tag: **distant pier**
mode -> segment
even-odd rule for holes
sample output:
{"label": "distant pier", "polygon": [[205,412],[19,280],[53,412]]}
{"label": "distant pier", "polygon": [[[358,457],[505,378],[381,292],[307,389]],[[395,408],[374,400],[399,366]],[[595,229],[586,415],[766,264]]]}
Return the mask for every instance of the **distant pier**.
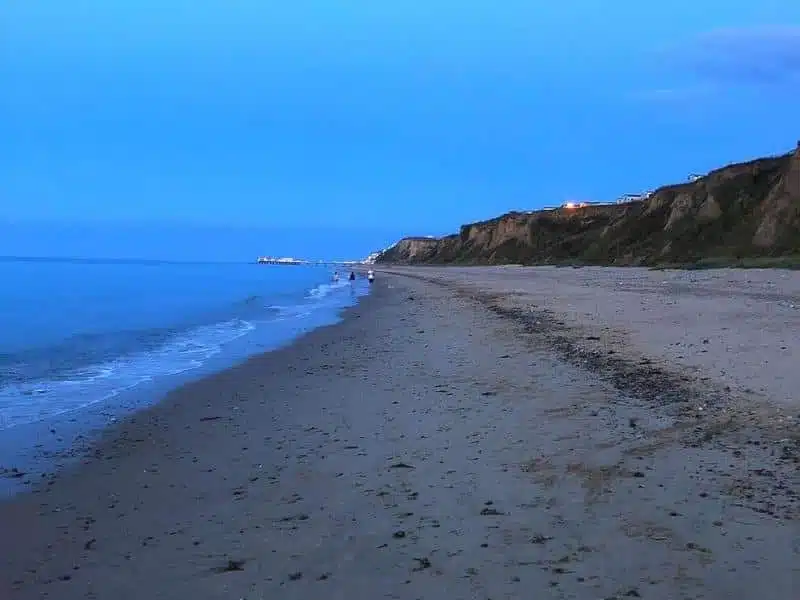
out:
{"label": "distant pier", "polygon": [[366,264],[371,264],[374,260],[378,253],[372,254],[370,258],[365,260],[336,261],[326,260],[308,260],[292,258],[283,258],[262,256],[257,258],[256,263],[266,265],[298,265],[307,266],[340,268],[349,267]]}
{"label": "distant pier", "polygon": [[299,259],[291,258],[283,258],[267,257],[263,256],[257,258],[257,264],[282,265],[299,265],[308,264],[307,262]]}

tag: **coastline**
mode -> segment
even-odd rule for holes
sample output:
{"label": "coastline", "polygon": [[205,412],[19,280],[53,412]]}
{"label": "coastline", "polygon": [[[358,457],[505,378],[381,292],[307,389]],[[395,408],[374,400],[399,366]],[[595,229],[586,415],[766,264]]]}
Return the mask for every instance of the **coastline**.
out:
{"label": "coastline", "polygon": [[[157,404],[172,391],[190,382],[199,380],[247,361],[251,357],[283,347],[310,331],[339,322],[341,312],[358,303],[370,291],[365,283],[332,298],[322,297],[327,303],[311,301],[315,293],[329,284],[319,283],[296,305],[303,307],[301,313],[266,321],[240,321],[248,326],[248,330],[205,347],[201,356],[191,356],[184,365],[161,365],[158,358],[149,371],[120,387],[104,389],[97,400],[90,396],[97,391],[77,389],[81,404],[58,410],[36,419],[0,428],[0,499],[24,492],[44,480],[48,480],[64,470],[70,468],[101,439],[106,429],[115,427],[131,415]],[[132,354],[142,362],[151,360],[146,351]],[[37,382],[33,381],[28,397],[35,399]],[[183,333],[191,341],[190,333]]]}
{"label": "coastline", "polygon": [[[438,598],[443,585],[451,598],[524,597],[531,591],[556,597],[750,598],[769,588],[776,600],[790,600],[795,589],[798,527],[792,498],[791,461],[770,455],[771,444],[733,445],[744,430],[721,429],[708,441],[695,429],[714,425],[686,420],[688,415],[657,404],[589,367],[565,361],[546,337],[553,332],[502,310],[501,298],[400,276],[380,277],[373,290],[337,324],[311,331],[290,345],[173,391],[163,402],[131,417],[107,433],[86,465],[0,506],[1,553],[0,597],[26,598],[256,598],[361,597]],[[757,469],[773,489],[735,487],[741,475],[758,479]]]}

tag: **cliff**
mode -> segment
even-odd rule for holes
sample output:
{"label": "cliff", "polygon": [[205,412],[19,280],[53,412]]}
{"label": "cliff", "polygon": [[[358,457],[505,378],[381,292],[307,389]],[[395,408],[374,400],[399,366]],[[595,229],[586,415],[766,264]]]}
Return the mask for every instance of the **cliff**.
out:
{"label": "cliff", "polygon": [[644,200],[624,204],[600,205],[529,212],[513,212],[491,220],[462,226],[459,233],[441,238],[404,238],[376,259],[383,263],[462,264],[541,264],[570,262],[592,264],[644,265],[695,263],[705,261],[732,262],[756,258],[774,258],[800,255],[800,147],[799,143],[796,151],[786,155],[755,160],[718,169],[692,182],[660,188]]}

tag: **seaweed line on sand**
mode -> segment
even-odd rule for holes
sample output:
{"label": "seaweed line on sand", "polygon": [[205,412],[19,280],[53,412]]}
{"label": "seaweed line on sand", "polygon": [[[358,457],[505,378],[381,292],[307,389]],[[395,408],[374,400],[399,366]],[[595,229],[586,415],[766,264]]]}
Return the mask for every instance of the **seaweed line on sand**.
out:
{"label": "seaweed line on sand", "polygon": [[[800,495],[790,492],[800,484],[800,434],[795,423],[784,419],[774,408],[759,400],[738,398],[730,391],[707,381],[700,381],[644,357],[638,358],[618,348],[611,353],[600,350],[584,347],[585,336],[577,326],[569,326],[550,310],[510,306],[503,301],[510,295],[484,292],[458,284],[416,274],[401,273],[400,277],[407,277],[449,289],[458,297],[478,303],[501,318],[515,322],[528,336],[531,344],[554,353],[563,361],[596,374],[621,392],[645,404],[648,409],[668,413],[676,422],[673,432],[682,431],[680,438],[672,438],[687,447],[699,447],[711,445],[728,450],[747,446],[749,452],[758,453],[775,467],[774,476],[759,483],[758,477],[748,477],[747,486],[761,487],[766,494],[780,493],[784,497],[786,518],[793,519],[800,516]],[[750,502],[748,507],[761,512],[756,502]]]}

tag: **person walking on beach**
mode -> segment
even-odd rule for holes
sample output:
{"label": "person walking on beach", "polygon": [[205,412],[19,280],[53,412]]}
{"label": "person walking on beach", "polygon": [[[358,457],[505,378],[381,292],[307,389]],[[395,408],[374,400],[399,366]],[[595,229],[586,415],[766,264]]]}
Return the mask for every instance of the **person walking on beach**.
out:
{"label": "person walking on beach", "polygon": [[339,280],[339,276],[338,271],[335,271],[333,275],[333,282],[338,282]]}
{"label": "person walking on beach", "polygon": [[367,274],[368,281],[371,285],[374,281],[374,271],[370,269]]}
{"label": "person walking on beach", "polygon": [[349,280],[350,282],[354,282],[356,280],[356,276],[354,271],[351,271],[350,275],[349,276]]}

